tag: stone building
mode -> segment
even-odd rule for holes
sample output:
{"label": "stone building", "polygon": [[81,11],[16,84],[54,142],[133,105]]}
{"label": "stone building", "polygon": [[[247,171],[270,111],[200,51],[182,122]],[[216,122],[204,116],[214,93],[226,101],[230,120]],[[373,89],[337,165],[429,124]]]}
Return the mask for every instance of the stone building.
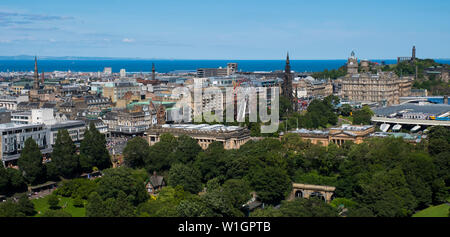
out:
{"label": "stone building", "polygon": [[133,106],[129,106],[125,109],[114,110],[103,115],[102,120],[108,127],[108,129],[112,136],[124,136],[143,135],[148,128],[153,124],[157,124],[156,111],[149,105],[137,105]]}
{"label": "stone building", "polygon": [[115,103],[124,96],[127,92],[132,92],[130,93],[136,94],[140,93],[141,88],[137,84],[137,83],[126,81],[117,81],[115,82],[106,84],[104,88],[103,89],[103,96],[109,98],[114,103]]}
{"label": "stone building", "polygon": [[28,102],[29,100],[28,96],[8,96],[4,95],[6,96],[0,96],[0,108],[5,108],[8,110],[13,110],[13,111],[17,110],[17,107],[19,103],[24,102]]}
{"label": "stone building", "polygon": [[383,72],[379,71],[375,74],[368,72],[359,72],[357,59],[352,51],[352,55],[349,59],[347,65],[348,71],[347,75],[338,79],[338,83],[340,84],[340,91],[338,95],[344,100],[360,102],[376,102],[382,105],[390,105],[399,104],[399,97],[409,96],[411,92],[412,83],[414,79],[413,77],[399,77],[393,72]]}
{"label": "stone building", "polygon": [[375,132],[375,127],[370,125],[363,126],[349,125],[343,125],[340,127],[332,128],[329,130],[313,130],[301,129],[294,131],[288,132],[291,133],[298,134],[301,138],[305,140],[309,140],[313,144],[320,144],[324,146],[328,146],[329,144],[333,143],[341,147],[346,141],[350,141],[356,144],[360,144],[373,133]]}
{"label": "stone building", "polygon": [[39,76],[37,62],[37,58],[35,57],[34,77],[33,86],[31,90],[29,90],[29,101],[32,102],[37,102],[56,101],[55,92],[53,89],[46,89],[43,84],[44,80],[44,78],[40,79]]}
{"label": "stone building", "polygon": [[296,92],[298,98],[317,97],[326,97],[333,94],[333,86],[330,80],[317,80],[309,76],[309,77],[304,78],[297,80],[293,82],[293,87]]}
{"label": "stone building", "polygon": [[177,137],[182,135],[186,135],[191,137],[198,141],[198,143],[203,149],[207,149],[210,144],[216,141],[221,142],[224,146],[225,149],[239,149],[243,145],[250,140],[250,131],[245,128],[235,126],[213,125],[209,125],[203,124],[199,125],[187,124],[166,124],[161,126],[160,125],[149,127],[151,128],[147,130],[146,135],[149,145],[151,146],[160,141],[160,137],[162,134],[169,133]]}

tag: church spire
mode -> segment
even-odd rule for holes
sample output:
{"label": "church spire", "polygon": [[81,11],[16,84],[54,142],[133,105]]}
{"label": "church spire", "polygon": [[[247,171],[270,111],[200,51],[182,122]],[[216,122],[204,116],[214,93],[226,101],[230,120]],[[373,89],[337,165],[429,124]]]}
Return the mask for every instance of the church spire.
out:
{"label": "church spire", "polygon": [[37,58],[35,55],[35,59],[34,74],[34,82],[33,89],[38,90],[39,88],[39,77],[37,63]]}
{"label": "church spire", "polygon": [[155,80],[156,78],[155,64],[153,62],[152,64],[152,80]]}
{"label": "church spire", "polygon": [[291,71],[290,61],[289,57],[289,53],[288,51],[286,59],[286,63],[284,75],[284,80],[282,88],[282,95],[288,99],[292,104],[294,100],[293,95],[293,85],[292,81],[293,77]]}
{"label": "church spire", "polygon": [[285,73],[290,73],[291,71],[290,65],[289,52],[287,52],[286,62]]}

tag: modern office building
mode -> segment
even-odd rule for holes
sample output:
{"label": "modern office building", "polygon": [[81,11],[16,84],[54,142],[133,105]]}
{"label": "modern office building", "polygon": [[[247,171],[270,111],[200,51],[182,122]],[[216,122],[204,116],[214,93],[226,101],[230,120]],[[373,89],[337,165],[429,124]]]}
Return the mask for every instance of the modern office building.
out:
{"label": "modern office building", "polygon": [[52,150],[50,143],[49,131],[44,124],[18,124],[8,123],[6,124],[0,124],[0,158],[2,162],[5,167],[11,164],[15,164],[19,158],[20,154],[24,147],[26,140],[31,137],[35,140],[43,154],[49,154]]}
{"label": "modern office building", "polygon": [[63,129],[67,130],[72,140],[76,145],[80,145],[81,142],[84,138],[84,134],[86,129],[86,125],[84,121],[80,121],[68,120],[49,125],[45,126],[48,128],[49,132],[49,139],[52,146],[56,143],[56,142],[58,131]]}
{"label": "modern office building", "polygon": [[212,77],[223,76],[228,76],[232,75],[236,73],[238,69],[238,64],[236,63],[228,63],[226,68],[221,68],[223,67],[217,68],[201,68],[197,69],[197,77],[202,78]]}

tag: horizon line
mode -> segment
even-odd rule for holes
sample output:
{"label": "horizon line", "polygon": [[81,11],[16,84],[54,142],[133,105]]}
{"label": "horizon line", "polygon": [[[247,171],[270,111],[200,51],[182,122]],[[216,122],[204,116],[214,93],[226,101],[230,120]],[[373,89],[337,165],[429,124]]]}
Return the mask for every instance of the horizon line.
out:
{"label": "horizon line", "polygon": [[[129,57],[112,57],[90,56],[37,56],[38,60],[96,60],[147,60],[145,61],[152,60],[171,61],[175,60],[198,61],[200,60],[205,61],[230,61],[234,60],[239,61],[285,61],[285,59],[237,59],[215,58],[217,59],[209,58],[198,59],[186,58],[143,58],[135,57],[137,58]],[[29,57],[33,61],[35,56],[27,55],[18,55],[16,56],[0,56],[0,60],[29,60],[27,59],[20,59],[20,57],[26,58]],[[329,58],[313,59],[309,58],[299,59],[291,59],[291,61],[311,61],[334,60],[346,60],[349,58]],[[358,58],[358,60],[397,60],[397,58],[373,58],[369,59],[365,58]],[[450,60],[450,58],[418,58],[421,59],[446,60]]]}

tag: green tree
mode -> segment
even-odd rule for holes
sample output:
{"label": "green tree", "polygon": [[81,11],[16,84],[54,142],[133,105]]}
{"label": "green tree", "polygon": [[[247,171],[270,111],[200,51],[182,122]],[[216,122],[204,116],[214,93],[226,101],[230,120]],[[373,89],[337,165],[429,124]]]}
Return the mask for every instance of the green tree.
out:
{"label": "green tree", "polygon": [[28,199],[26,195],[20,195],[18,201],[14,201],[11,199],[6,200],[6,202],[4,202],[0,203],[0,217],[18,217],[33,216],[35,213],[35,211],[33,203],[29,200]]}
{"label": "green tree", "polygon": [[6,171],[7,170],[2,167],[0,167],[0,193],[2,194],[6,194],[9,190],[10,189],[9,184],[9,177]]}
{"label": "green tree", "polygon": [[283,201],[280,208],[280,211],[283,217],[337,217],[338,213],[336,209],[331,206],[327,204],[322,200],[315,198],[305,199],[301,198],[297,198],[292,201]]}
{"label": "green tree", "polygon": [[112,165],[108,150],[106,148],[106,140],[105,136],[98,131],[95,126],[94,123],[90,123],[89,128],[85,131],[83,140],[80,146],[80,165],[83,171],[87,172],[91,172],[94,166],[100,169],[106,169],[111,167]]}
{"label": "green tree", "polygon": [[137,209],[137,213],[139,216],[160,217],[177,217],[178,215],[177,208],[180,203],[185,200],[189,199],[193,195],[188,192],[183,190],[183,187],[179,186],[174,187],[166,186],[159,193],[155,201],[154,199],[150,199],[146,202],[139,205]]}
{"label": "green tree", "polygon": [[146,157],[148,156],[149,150],[149,146],[148,142],[144,139],[140,137],[135,137],[127,142],[127,144],[123,151],[124,159],[125,164],[129,167],[134,168],[140,168],[144,167]]}
{"label": "green tree", "polygon": [[77,207],[81,208],[84,207],[84,203],[81,197],[78,196],[74,199],[73,204],[76,208]]}
{"label": "green tree", "polygon": [[371,124],[371,119],[374,114],[374,113],[370,108],[370,107],[366,105],[361,109],[353,112],[353,124],[358,124],[356,125],[362,124],[367,125]]}
{"label": "green tree", "polygon": [[228,159],[227,153],[223,146],[223,144],[219,142],[214,142],[209,145],[207,150],[199,153],[194,163],[194,167],[200,171],[203,183],[209,180],[219,176],[226,176],[226,166]]}
{"label": "green tree", "polygon": [[86,216],[89,217],[103,217],[105,216],[104,211],[105,213],[105,206],[101,197],[97,192],[90,193],[86,207]]}
{"label": "green tree", "polygon": [[118,195],[116,199],[110,198],[108,198],[105,202],[105,210],[104,212],[106,217],[131,217],[135,216],[135,209],[128,199],[126,194],[122,191],[119,191]]}
{"label": "green tree", "polygon": [[210,210],[205,202],[198,196],[193,196],[187,200],[183,200],[176,208],[178,216],[183,217],[215,217],[216,215]]}
{"label": "green tree", "polygon": [[59,204],[59,199],[57,195],[53,194],[49,196],[48,201],[47,201],[50,208],[51,209],[56,210],[54,209],[58,209],[60,208],[58,204]]}
{"label": "green tree", "polygon": [[432,204],[433,200],[433,191],[432,187],[437,175],[435,167],[432,158],[428,154],[424,153],[419,153],[415,152],[411,153],[408,159],[403,160],[402,165],[403,173],[405,174],[405,178],[409,186],[409,188],[417,201],[418,208],[422,209],[427,207]]}
{"label": "green tree", "polygon": [[192,163],[202,149],[196,140],[186,135],[182,135],[177,138],[177,145],[175,151],[171,154],[171,158],[170,159],[175,162],[178,162],[184,164]]}
{"label": "green tree", "polygon": [[430,129],[428,136],[428,150],[430,154],[430,155],[435,156],[443,152],[448,152],[450,149],[450,129],[440,126],[435,126]]}
{"label": "green tree", "polygon": [[12,194],[26,191],[27,189],[26,181],[22,175],[21,171],[17,170],[18,169],[8,168],[4,169],[3,167],[0,167],[0,194],[4,195],[7,194]]}
{"label": "green tree", "polygon": [[149,173],[153,173],[155,171],[160,172],[169,170],[173,161],[170,159],[175,159],[171,155],[175,150],[177,146],[177,139],[173,135],[169,134],[162,134],[160,137],[160,141],[150,147],[148,151],[148,155],[145,159],[145,165],[146,169]]}
{"label": "green tree", "polygon": [[168,184],[172,186],[178,186],[178,185],[182,186],[184,190],[188,191],[195,194],[201,191],[202,186],[200,172],[196,169],[187,165],[181,164],[174,164],[170,170],[169,172],[168,179]]}
{"label": "green tree", "polygon": [[344,198],[336,198],[332,200],[330,204],[332,207],[337,209],[342,207],[345,208],[353,208],[357,206],[358,204],[354,201],[350,199]]}
{"label": "green tree", "polygon": [[29,183],[34,184],[44,181],[45,177],[45,169],[43,163],[42,153],[41,153],[39,148],[35,141],[30,137],[25,142],[25,146],[21,153],[18,161],[18,165],[24,176]]}
{"label": "green tree", "polygon": [[433,160],[434,164],[435,162],[435,166],[437,169],[437,173],[438,177],[444,180],[446,186],[450,186],[450,151],[446,151],[448,152],[444,152],[437,154]]}
{"label": "green tree", "polygon": [[295,182],[298,183],[302,183],[316,185],[336,186],[337,182],[337,177],[324,176],[320,175],[317,171],[314,170],[308,173],[304,173],[300,168],[296,173],[294,177]]}
{"label": "green tree", "polygon": [[374,215],[372,211],[369,208],[365,207],[360,207],[356,206],[358,207],[350,208],[347,213],[347,217],[374,217]]}
{"label": "green tree", "polygon": [[10,199],[5,202],[1,203],[0,204],[0,217],[24,217],[26,216],[25,213],[21,212],[20,206],[15,203],[15,202]]}
{"label": "green tree", "polygon": [[242,217],[245,215],[238,209],[233,206],[234,199],[230,198],[229,193],[226,193],[224,189],[220,188],[206,192],[203,196],[202,194],[201,199],[204,204],[209,212],[209,216],[216,217]]}
{"label": "green tree", "polygon": [[409,188],[404,175],[402,171],[398,168],[390,171],[380,171],[373,174],[369,179],[360,181],[359,190],[361,190],[357,195],[357,201],[369,209],[378,217],[406,217],[412,214],[417,205],[416,200]]}
{"label": "green tree", "polygon": [[83,199],[87,199],[92,192],[96,191],[97,187],[97,182],[94,181],[89,179],[82,178],[78,178],[76,179],[68,180],[64,180],[60,186],[55,190],[55,194],[57,194],[66,197],[72,197],[74,198],[79,197]]}
{"label": "green tree", "polygon": [[335,103],[339,101],[337,97],[329,96],[322,100],[316,99],[312,101],[309,105],[307,110],[308,112],[306,115],[305,120],[309,120],[308,124],[303,124],[306,122],[302,120],[302,127],[311,128],[311,127],[307,126],[312,124],[312,129],[313,128],[317,128],[321,127],[326,128],[328,124],[336,125],[338,121],[338,116],[334,113],[335,107]]}
{"label": "green tree", "polygon": [[59,130],[57,136],[55,144],[53,147],[52,158],[52,162],[58,172],[58,174],[66,178],[70,178],[75,176],[78,172],[79,168],[79,159],[76,153],[76,147],[71,138],[67,130]]}
{"label": "green tree", "polygon": [[121,167],[119,168],[103,170],[104,176],[98,180],[98,186],[97,191],[104,201],[110,198],[117,199],[120,192],[124,192],[127,196],[127,200],[129,200],[132,204],[136,206],[143,202],[145,202],[149,197],[144,184],[140,179],[133,177],[133,170],[127,167]]}
{"label": "green tree", "polygon": [[27,216],[32,216],[36,213],[34,205],[29,199],[26,195],[27,194],[23,194],[19,196],[19,199],[17,203],[18,205],[19,210]]}
{"label": "green tree", "polygon": [[240,179],[232,179],[225,181],[226,182],[222,185],[222,189],[225,195],[230,201],[232,205],[236,208],[240,208],[251,199],[251,193],[250,195],[251,190],[250,186],[247,181]]}
{"label": "green tree", "polygon": [[278,209],[276,209],[272,206],[267,206],[263,209],[264,208],[259,208],[250,213],[250,217],[282,217],[282,214],[280,210]]}
{"label": "green tree", "polygon": [[279,114],[281,118],[285,118],[286,117],[293,111],[293,106],[291,101],[289,101],[289,99],[283,96],[280,96],[279,99]]}
{"label": "green tree", "polygon": [[177,211],[179,216],[184,217],[243,217],[243,213],[233,206],[230,199],[228,199],[226,195],[222,189],[214,189],[216,190],[211,190],[200,196],[192,196],[188,199],[182,201],[177,207]]}
{"label": "green tree", "polygon": [[272,204],[277,204],[287,196],[291,189],[291,182],[288,176],[285,171],[280,168],[274,167],[269,167],[257,169],[255,173],[249,177],[251,185],[256,192],[260,200],[265,203]]}

